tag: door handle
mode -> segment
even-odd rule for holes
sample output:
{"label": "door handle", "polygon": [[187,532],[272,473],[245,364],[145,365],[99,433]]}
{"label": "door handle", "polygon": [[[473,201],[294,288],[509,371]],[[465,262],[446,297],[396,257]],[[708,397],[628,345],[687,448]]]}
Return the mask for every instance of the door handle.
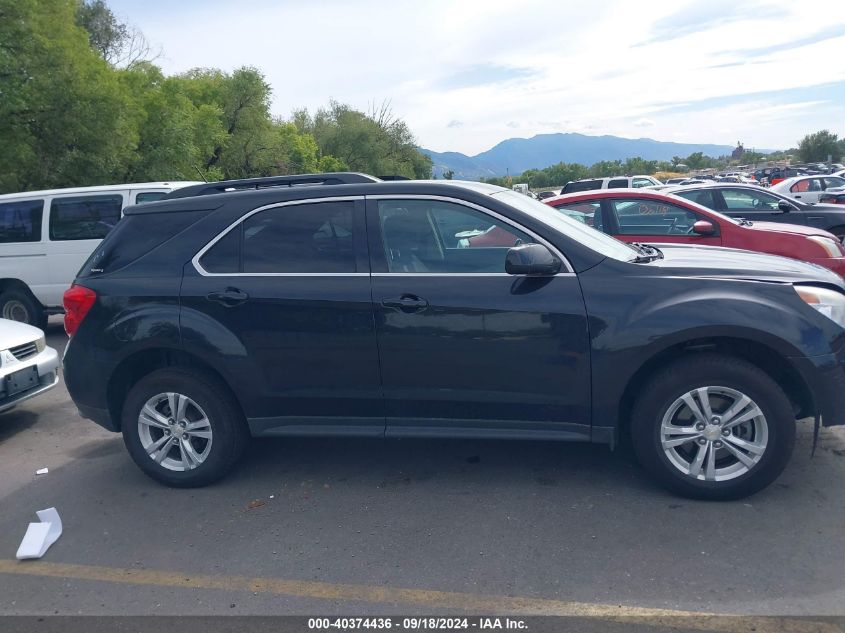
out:
{"label": "door handle", "polygon": [[243,303],[249,299],[249,295],[236,288],[229,287],[222,291],[215,291],[211,292],[206,295],[207,300],[217,302],[226,307],[234,307]]}
{"label": "door handle", "polygon": [[416,313],[421,312],[428,308],[429,304],[427,300],[412,294],[403,294],[398,298],[382,300],[382,305],[387,308],[395,309],[407,313]]}

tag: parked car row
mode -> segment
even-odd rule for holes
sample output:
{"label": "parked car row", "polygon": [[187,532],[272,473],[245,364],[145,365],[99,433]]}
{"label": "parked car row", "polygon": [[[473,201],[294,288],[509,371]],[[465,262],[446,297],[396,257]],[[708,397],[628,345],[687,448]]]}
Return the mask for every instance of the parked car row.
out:
{"label": "parked car row", "polygon": [[[767,194],[764,190],[740,185],[700,185],[694,188],[678,187],[674,190],[654,191],[644,189],[636,190],[593,191],[550,198],[545,203],[584,223],[625,242],[644,243],[683,243],[707,246],[721,246],[781,255],[821,265],[841,275],[845,275],[845,248],[840,239],[825,230],[805,225],[752,221],[732,218],[715,210],[721,206],[753,205],[759,198],[754,193]],[[672,195],[666,191],[674,191],[679,195]]]}

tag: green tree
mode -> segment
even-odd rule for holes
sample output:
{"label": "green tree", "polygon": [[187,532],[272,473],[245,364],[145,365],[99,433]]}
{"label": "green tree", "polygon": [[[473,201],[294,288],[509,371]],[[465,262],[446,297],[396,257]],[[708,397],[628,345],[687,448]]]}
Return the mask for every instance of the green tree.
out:
{"label": "green tree", "polygon": [[8,191],[114,182],[122,172],[135,143],[135,133],[125,114],[128,100],[115,73],[90,47],[87,33],[75,23],[77,4],[72,0],[4,0],[0,5],[0,135],[3,140],[3,151],[0,155],[0,191]]}
{"label": "green tree", "polygon": [[105,60],[111,63],[115,62],[120,58],[124,44],[129,36],[129,29],[127,25],[119,22],[104,0],[85,0],[79,4],[76,16],[76,23],[87,31],[90,44]]}
{"label": "green tree", "polygon": [[692,170],[696,170],[701,169],[707,167],[708,163],[707,157],[701,152],[694,152],[682,161]]}
{"label": "green tree", "polygon": [[454,176],[454,171],[452,170],[445,170],[443,174],[443,178],[447,180],[452,180]]}
{"label": "green tree", "polygon": [[347,105],[332,101],[327,108],[320,109],[312,116],[305,110],[294,112],[293,121],[297,128],[314,136],[322,155],[335,156],[351,169],[377,175],[399,175],[415,178],[431,178],[431,159],[417,149],[415,139],[404,121],[395,118],[384,108],[378,112],[367,114],[356,110]]}
{"label": "green tree", "polygon": [[827,161],[829,155],[836,161],[842,153],[842,148],[839,142],[838,135],[834,134],[827,130],[820,131],[807,135],[799,142],[798,149],[798,156],[801,161],[806,162],[812,162]]}
{"label": "green tree", "polygon": [[159,55],[153,53],[152,48],[142,32],[136,28],[119,21],[104,0],[82,0],[78,5],[75,22],[88,33],[90,45],[103,59],[113,66],[118,66],[130,68],[140,63],[152,60]]}

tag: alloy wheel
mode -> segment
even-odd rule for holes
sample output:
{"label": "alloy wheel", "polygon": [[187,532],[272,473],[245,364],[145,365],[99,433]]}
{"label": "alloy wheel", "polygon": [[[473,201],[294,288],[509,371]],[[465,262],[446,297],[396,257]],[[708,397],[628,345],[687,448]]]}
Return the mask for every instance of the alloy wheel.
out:
{"label": "alloy wheel", "polygon": [[138,431],[142,446],[150,458],[167,470],[176,471],[186,471],[195,469],[204,463],[210,453],[213,437],[211,424],[206,414],[196,402],[183,394],[169,392],[158,394],[150,398],[143,406],[138,418]]}
{"label": "alloy wheel", "polygon": [[768,427],[765,416],[759,406],[747,395],[737,390],[721,386],[706,386],[691,390],[678,398],[670,405],[663,417],[660,430],[661,446],[670,463],[686,476],[703,481],[725,481],[741,476],[755,467],[763,457],[768,443]]}

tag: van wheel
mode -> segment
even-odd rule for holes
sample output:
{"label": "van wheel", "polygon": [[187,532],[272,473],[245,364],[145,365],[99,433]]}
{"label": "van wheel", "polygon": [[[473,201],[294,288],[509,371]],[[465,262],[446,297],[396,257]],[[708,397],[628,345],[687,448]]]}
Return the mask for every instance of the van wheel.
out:
{"label": "van wheel", "polygon": [[791,404],[781,388],[761,369],[741,359],[707,354],[681,360],[663,369],[646,384],[634,406],[631,423],[632,441],[636,455],[645,469],[664,486],[684,496],[701,499],[738,499],[759,491],[776,479],[784,469],[792,453],[795,439],[795,421]]}
{"label": "van wheel", "polygon": [[32,296],[26,291],[15,288],[12,288],[0,294],[0,315],[3,318],[29,324],[44,329],[47,324],[47,316],[44,310]]}
{"label": "van wheel", "polygon": [[249,436],[243,415],[233,397],[219,380],[187,368],[169,368],[156,371],[146,376],[132,388],[124,404],[122,416],[122,431],[125,444],[134,462],[151,478],[166,485],[176,487],[198,487],[207,485],[223,477],[234,465],[247,445]]}

